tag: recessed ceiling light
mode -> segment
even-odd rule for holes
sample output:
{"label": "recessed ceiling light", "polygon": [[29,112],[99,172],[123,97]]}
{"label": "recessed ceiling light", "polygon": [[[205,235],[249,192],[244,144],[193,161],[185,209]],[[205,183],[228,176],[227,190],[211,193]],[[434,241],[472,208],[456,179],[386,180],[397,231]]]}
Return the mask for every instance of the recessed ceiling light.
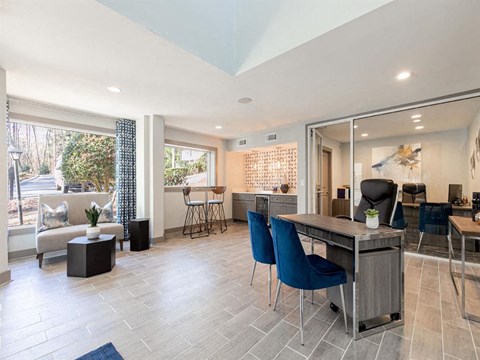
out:
{"label": "recessed ceiling light", "polygon": [[222,126],[220,125],[215,126],[216,129],[222,129]]}
{"label": "recessed ceiling light", "polygon": [[407,71],[404,71],[397,74],[396,79],[402,81],[400,80],[405,80],[409,78],[410,76],[411,78],[411,72]]}
{"label": "recessed ceiling light", "polygon": [[366,133],[362,133],[361,135],[362,137],[366,137],[370,134]]}
{"label": "recessed ceiling light", "polygon": [[252,102],[252,99],[248,97],[244,97],[237,99],[237,102],[243,104],[247,104]]}
{"label": "recessed ceiling light", "polygon": [[414,118],[413,123],[416,123],[421,122],[421,119],[415,119]]}
{"label": "recessed ceiling light", "polygon": [[116,93],[120,93],[121,91],[121,89],[117,87],[113,86],[108,87],[106,88],[111,92]]}
{"label": "recessed ceiling light", "polygon": [[417,119],[422,117],[422,115],[420,114],[415,114],[410,117],[413,119]]}
{"label": "recessed ceiling light", "polygon": [[358,128],[358,125],[354,125],[353,127],[354,129]]}
{"label": "recessed ceiling light", "polygon": [[415,128],[416,130],[420,130],[424,128],[424,126],[416,126]]}

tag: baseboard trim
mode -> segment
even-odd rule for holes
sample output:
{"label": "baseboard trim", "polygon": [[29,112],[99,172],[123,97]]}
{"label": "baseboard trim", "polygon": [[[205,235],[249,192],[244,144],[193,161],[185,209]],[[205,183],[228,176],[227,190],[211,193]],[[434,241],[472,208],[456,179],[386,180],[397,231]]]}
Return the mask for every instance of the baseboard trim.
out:
{"label": "baseboard trim", "polygon": [[161,237],[151,238],[150,239],[151,244],[155,244],[157,243],[164,242],[165,240],[165,236],[159,236]]}
{"label": "baseboard trim", "polygon": [[0,285],[3,284],[7,283],[11,281],[11,271],[9,270],[7,270],[1,273],[0,274]]}
{"label": "baseboard trim", "polygon": [[[172,239],[173,238],[180,237],[184,236],[183,233],[183,225],[182,227],[178,227],[166,229],[164,231],[164,240]],[[235,224],[233,219],[227,219],[227,225]],[[188,236],[188,235],[184,235],[186,236]]]}
{"label": "baseboard trim", "polygon": [[8,255],[8,260],[13,260],[28,257],[36,254],[37,253],[35,248],[31,248],[33,249],[27,249],[9,252]]}

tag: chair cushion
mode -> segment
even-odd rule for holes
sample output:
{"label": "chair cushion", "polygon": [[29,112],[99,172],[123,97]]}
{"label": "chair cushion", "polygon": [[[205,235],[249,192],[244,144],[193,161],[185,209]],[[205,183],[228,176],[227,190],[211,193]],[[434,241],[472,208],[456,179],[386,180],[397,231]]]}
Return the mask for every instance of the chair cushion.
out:
{"label": "chair cushion", "polygon": [[211,204],[222,204],[225,202],[222,200],[209,200],[208,203]]}
{"label": "chair cushion", "polygon": [[198,206],[203,205],[206,203],[203,201],[191,201],[187,202],[187,205],[190,206]]}
{"label": "chair cushion", "polygon": [[46,231],[46,230],[69,226],[68,217],[68,205],[66,201],[62,201],[54,210],[49,205],[45,204],[41,204],[40,211],[41,227],[37,230],[40,232]]}

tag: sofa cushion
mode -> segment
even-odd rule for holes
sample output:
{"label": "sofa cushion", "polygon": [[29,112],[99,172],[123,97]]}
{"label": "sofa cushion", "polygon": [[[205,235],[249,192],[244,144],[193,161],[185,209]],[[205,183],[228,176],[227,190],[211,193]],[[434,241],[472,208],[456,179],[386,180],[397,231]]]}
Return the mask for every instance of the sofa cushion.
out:
{"label": "sofa cushion", "polygon": [[94,201],[92,201],[91,204],[91,208],[96,208],[101,211],[100,216],[98,220],[98,223],[111,223],[115,221],[114,219],[113,212],[113,202],[111,201],[104,205],[103,207],[99,205]]}
{"label": "sofa cushion", "polygon": [[[83,224],[79,225],[74,225],[60,228],[50,229],[46,231],[38,233],[36,239],[36,243],[37,253],[44,253],[54,251],[63,250],[67,248],[67,243],[76,237],[85,236],[86,232],[87,224]],[[116,236],[117,240],[124,240],[123,227],[121,224],[111,223],[103,223],[98,225],[102,234],[112,234]]]}
{"label": "sofa cushion", "polygon": [[68,205],[66,201],[62,201],[55,209],[46,204],[41,204],[40,209],[39,207],[40,215],[41,227],[37,230],[40,232],[51,229],[63,227],[70,225],[68,221]]}

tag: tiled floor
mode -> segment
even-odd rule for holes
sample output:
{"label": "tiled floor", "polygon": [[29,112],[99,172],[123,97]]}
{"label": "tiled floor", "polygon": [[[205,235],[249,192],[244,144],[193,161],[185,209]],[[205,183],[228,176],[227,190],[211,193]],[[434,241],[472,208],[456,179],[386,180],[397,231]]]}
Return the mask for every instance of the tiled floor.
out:
{"label": "tiled floor", "polygon": [[[243,224],[234,224],[226,233],[198,239],[178,238],[156,245],[148,251],[136,253],[126,251],[117,253],[117,264],[112,272],[86,279],[66,277],[66,262],[64,258],[48,262],[44,269],[38,269],[36,261],[32,258],[11,263],[13,282],[1,287],[0,330],[1,341],[0,358],[17,359],[73,359],[111,340],[125,359],[292,359],[477,359],[480,354],[480,324],[462,320],[456,304],[454,290],[447,271],[447,263],[441,260],[406,255],[405,288],[406,325],[355,342],[344,331],[342,315],[331,312],[324,291],[317,291],[314,306],[305,301],[305,347],[299,344],[298,292],[284,286],[278,311],[273,312],[266,302],[267,266],[258,265],[253,286],[248,286],[252,262],[247,227]],[[480,314],[480,285],[468,280],[468,304],[472,311]],[[469,272],[480,275],[480,267],[469,267]],[[318,244],[315,251],[324,252],[324,246]]]}

